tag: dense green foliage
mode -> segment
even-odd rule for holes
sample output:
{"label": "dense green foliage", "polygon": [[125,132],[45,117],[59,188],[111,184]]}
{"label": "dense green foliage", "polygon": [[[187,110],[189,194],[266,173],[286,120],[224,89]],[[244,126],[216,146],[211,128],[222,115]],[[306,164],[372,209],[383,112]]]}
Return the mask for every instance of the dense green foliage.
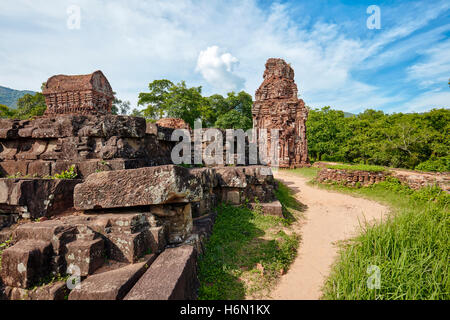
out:
{"label": "dense green foliage", "polygon": [[432,158],[417,165],[415,169],[417,170],[424,171],[445,172],[446,172],[450,171],[450,156],[446,156],[440,158],[432,157]]}
{"label": "dense green foliage", "polygon": [[6,118],[27,119],[43,115],[46,109],[45,98],[42,93],[36,93],[34,94],[26,94],[22,97],[18,99],[17,104],[17,109],[8,108],[8,107],[4,105],[0,105],[0,118]]}
{"label": "dense green foliage", "polygon": [[139,99],[138,104],[146,107],[140,113],[147,118],[155,120],[164,117],[170,117],[181,118],[193,127],[195,119],[200,119],[204,127],[235,128],[241,128],[246,129],[251,128],[252,124],[251,115],[252,97],[248,94],[242,91],[237,94],[233,92],[227,94],[227,97],[217,94],[207,97],[202,97],[202,87],[187,87],[185,81],[175,84],[168,80],[163,79],[154,81],[149,84],[149,93],[139,93]]}
{"label": "dense green foliage", "polygon": [[5,105],[10,108],[12,109],[16,108],[18,99],[19,99],[25,95],[26,94],[30,94],[34,96],[35,92],[26,90],[20,91],[22,90],[16,90],[0,86],[0,105]]}
{"label": "dense green foliage", "polygon": [[[434,109],[425,113],[412,113],[408,114],[398,113],[389,115],[382,112],[368,109],[364,112],[352,117],[346,117],[342,111],[333,110],[329,107],[325,107],[320,110],[316,109],[310,110],[307,125],[308,146],[310,158],[314,160],[336,161],[350,163],[358,163],[407,168],[436,171],[450,171],[448,159],[450,147],[450,109]],[[433,163],[421,164],[429,160]]]}

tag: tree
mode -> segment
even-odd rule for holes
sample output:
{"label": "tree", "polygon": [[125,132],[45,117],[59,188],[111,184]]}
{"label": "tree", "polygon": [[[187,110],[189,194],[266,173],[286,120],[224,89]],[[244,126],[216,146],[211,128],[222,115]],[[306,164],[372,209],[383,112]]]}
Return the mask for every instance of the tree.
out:
{"label": "tree", "polygon": [[225,129],[241,129],[246,130],[252,128],[252,121],[249,117],[244,116],[236,110],[232,110],[220,116],[219,116],[215,123],[215,127]]}
{"label": "tree", "polygon": [[111,110],[112,114],[116,115],[120,114],[125,115],[130,111],[130,102],[128,101],[123,101],[117,98],[116,93],[117,92],[113,92],[114,97]]}
{"label": "tree", "polygon": [[344,118],[342,111],[333,110],[329,107],[325,107],[320,110],[316,109],[310,110],[307,125],[308,149],[312,160],[325,160],[382,165],[394,167],[417,168],[432,170],[447,168],[450,146],[450,109],[434,109],[428,112],[403,114],[404,113],[387,114],[372,109],[368,109],[354,117]]}
{"label": "tree", "polygon": [[252,115],[251,110],[253,101],[251,95],[241,90],[237,95],[233,92],[228,93],[226,98],[217,94],[207,98],[215,116],[214,126],[218,128],[227,129],[242,129],[246,130],[252,128]]}
{"label": "tree", "polygon": [[13,117],[15,109],[10,109],[8,106],[1,104],[0,105],[0,118],[8,118]]}
{"label": "tree", "polygon": [[31,118],[37,116],[41,116],[45,113],[46,107],[45,98],[43,94],[39,92],[33,95],[29,94],[25,94],[22,98],[18,99],[17,104],[17,108],[15,114],[16,118],[25,119]]}
{"label": "tree", "polygon": [[142,105],[146,107],[142,112],[146,118],[158,120],[163,117],[170,117],[181,118],[193,127],[195,119],[201,119],[204,125],[211,116],[211,111],[205,99],[201,94],[201,87],[194,87],[188,88],[183,80],[175,86],[170,80],[163,79],[154,81],[149,84],[149,93],[139,93],[138,105]]}

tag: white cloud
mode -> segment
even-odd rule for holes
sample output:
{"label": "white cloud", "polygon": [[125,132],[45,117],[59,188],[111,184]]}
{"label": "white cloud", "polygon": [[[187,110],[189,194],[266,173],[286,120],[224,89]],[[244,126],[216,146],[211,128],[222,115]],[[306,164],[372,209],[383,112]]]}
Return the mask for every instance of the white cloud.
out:
{"label": "white cloud", "polygon": [[215,88],[220,90],[222,92],[238,91],[243,88],[245,80],[233,73],[234,69],[239,63],[238,59],[229,53],[220,53],[222,52],[218,46],[211,46],[199,53],[196,70],[202,74],[203,78]]}
{"label": "white cloud", "polygon": [[449,108],[450,96],[450,89],[445,91],[432,91],[424,93],[406,103],[399,108],[398,112],[423,112],[429,110],[433,108]]}
{"label": "white cloud", "polygon": [[407,69],[409,78],[414,81],[418,81],[422,87],[429,87],[437,84],[446,85],[450,75],[450,40],[446,41],[425,50],[424,49],[425,61],[423,62],[417,63],[411,66]]}
{"label": "white cloud", "polygon": [[[271,57],[282,57],[294,67],[300,94],[307,104],[314,107],[329,105],[349,111],[358,111],[367,107],[384,108],[407,99],[403,92],[391,94],[386,89],[402,80],[393,78],[388,84],[376,85],[369,80],[355,78],[355,71],[373,75],[381,67],[406,51],[417,51],[415,45],[388,47],[421,28],[449,7],[437,3],[415,8],[414,13],[420,12],[421,19],[417,19],[418,14],[399,16],[395,26],[388,29],[383,21],[380,32],[369,31],[363,38],[342,31],[341,26],[323,19],[311,26],[303,22],[311,19],[307,12],[293,16],[291,8],[285,4],[274,4],[269,8],[262,9],[256,0],[243,0],[215,1],[205,0],[151,1],[131,0],[125,1],[81,0],[16,0],[3,2],[0,18],[0,85],[21,89],[39,90],[41,83],[54,74],[80,74],[102,69],[120,98],[130,100],[135,106],[139,92],[145,91],[149,82],[164,78],[177,82],[184,79],[190,87],[202,85],[204,94],[243,88],[252,95],[262,81],[265,61]],[[438,57],[438,52],[424,51],[424,55],[429,57],[409,69],[409,78],[422,83],[436,78],[434,73],[420,79],[416,75],[425,75],[434,64],[438,69],[447,66],[444,50]],[[73,3],[81,7],[81,30],[66,29],[67,7]],[[382,9],[382,20],[389,9]],[[426,46],[431,48],[435,42],[426,42]],[[437,42],[440,38],[434,35]]]}

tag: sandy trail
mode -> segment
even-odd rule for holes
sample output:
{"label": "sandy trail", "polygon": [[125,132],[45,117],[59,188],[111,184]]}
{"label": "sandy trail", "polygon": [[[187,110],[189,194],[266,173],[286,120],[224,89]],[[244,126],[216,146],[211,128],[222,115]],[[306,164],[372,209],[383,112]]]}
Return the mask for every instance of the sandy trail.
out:
{"label": "sandy trail", "polygon": [[297,199],[307,207],[303,213],[305,218],[294,226],[296,232],[301,233],[302,239],[297,257],[287,274],[282,277],[278,285],[270,295],[275,299],[319,299],[321,295],[321,288],[330,271],[331,266],[337,255],[336,241],[348,239],[357,233],[360,225],[364,220],[371,221],[380,219],[388,213],[388,208],[376,202],[316,188],[306,184],[309,179],[293,173],[284,172],[280,170],[274,173],[275,177],[293,190]]}

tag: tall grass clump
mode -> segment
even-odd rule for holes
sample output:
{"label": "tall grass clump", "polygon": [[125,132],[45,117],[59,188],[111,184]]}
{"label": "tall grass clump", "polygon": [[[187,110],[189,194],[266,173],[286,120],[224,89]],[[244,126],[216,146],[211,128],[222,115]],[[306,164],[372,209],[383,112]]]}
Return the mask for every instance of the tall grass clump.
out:
{"label": "tall grass clump", "polygon": [[[324,287],[323,299],[381,299],[386,300],[409,299],[450,299],[449,265],[450,231],[450,217],[449,213],[450,195],[446,193],[437,187],[429,187],[415,191],[403,185],[397,180],[391,178],[386,181],[367,187],[350,191],[371,198],[384,201],[392,207],[393,211],[386,220],[374,225],[364,225],[361,235],[341,245],[340,255]],[[367,271],[369,266],[377,266],[380,271],[380,287],[370,289],[367,284],[368,278],[374,275]],[[346,187],[334,187],[341,190]]]}

